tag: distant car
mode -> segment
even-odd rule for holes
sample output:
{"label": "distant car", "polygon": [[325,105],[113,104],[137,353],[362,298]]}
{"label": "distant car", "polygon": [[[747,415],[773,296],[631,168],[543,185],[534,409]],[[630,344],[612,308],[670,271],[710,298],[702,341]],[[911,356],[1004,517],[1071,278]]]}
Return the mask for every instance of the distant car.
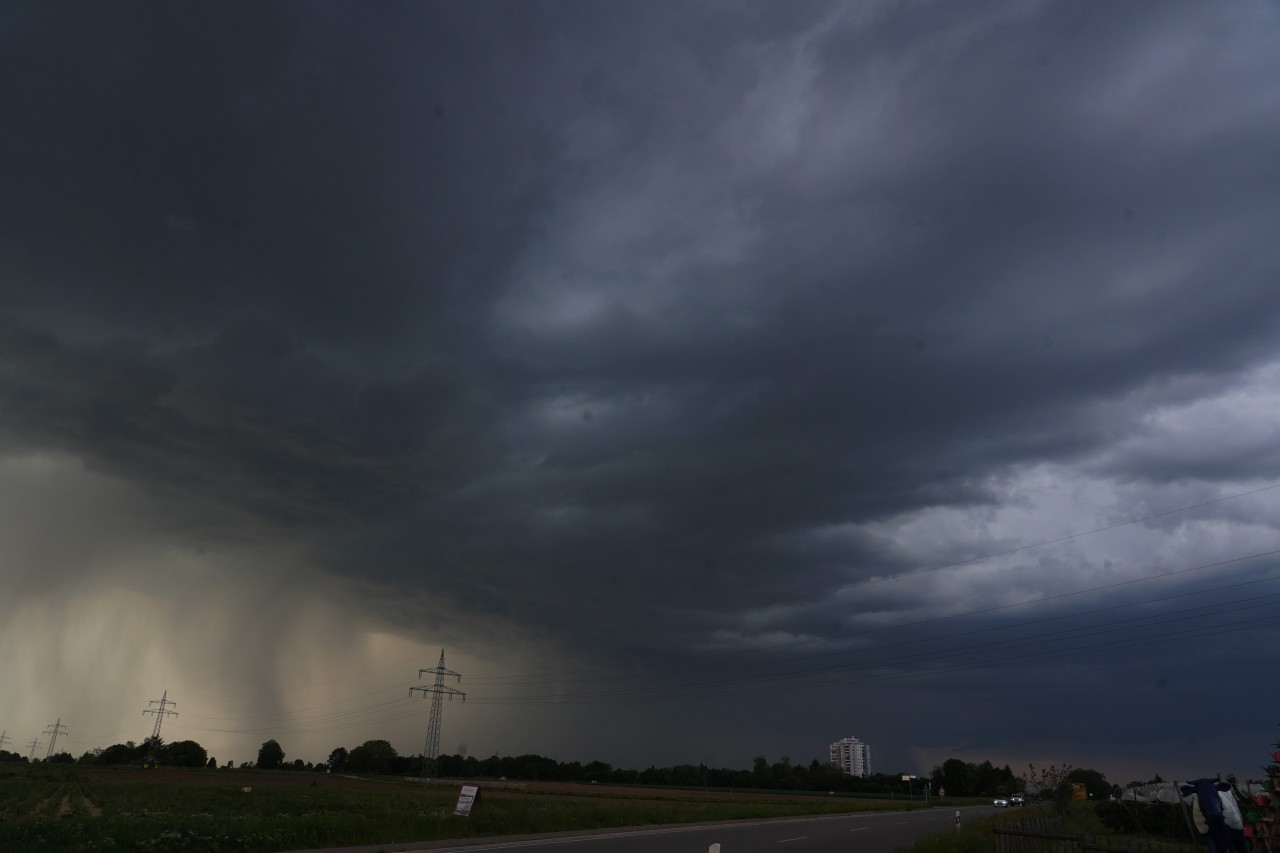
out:
{"label": "distant car", "polygon": [[1025,805],[1024,799],[1021,794],[1016,794],[1009,798],[1009,806],[1018,806],[1020,807]]}
{"label": "distant car", "polygon": [[996,807],[1009,807],[1009,800],[1003,797],[998,797],[994,799],[993,804]]}

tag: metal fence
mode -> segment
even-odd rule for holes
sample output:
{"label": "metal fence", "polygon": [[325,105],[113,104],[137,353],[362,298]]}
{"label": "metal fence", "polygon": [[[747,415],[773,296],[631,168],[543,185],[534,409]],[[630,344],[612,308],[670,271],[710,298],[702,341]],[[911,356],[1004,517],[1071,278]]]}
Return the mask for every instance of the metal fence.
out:
{"label": "metal fence", "polygon": [[995,827],[996,853],[1204,853],[1199,845],[1159,840],[1105,837],[1068,833],[1060,818],[1044,817],[1009,822]]}

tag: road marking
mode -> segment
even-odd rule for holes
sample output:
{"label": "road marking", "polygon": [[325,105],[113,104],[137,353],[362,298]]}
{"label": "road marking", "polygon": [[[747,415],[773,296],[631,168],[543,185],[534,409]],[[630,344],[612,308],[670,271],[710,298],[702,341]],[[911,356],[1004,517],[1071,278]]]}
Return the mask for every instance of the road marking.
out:
{"label": "road marking", "polygon": [[908,822],[904,821],[900,821],[896,822],[896,825],[904,825]]}
{"label": "road marking", "polygon": [[[895,817],[900,812],[878,812],[876,813],[809,815],[765,821],[752,820],[634,830],[625,830],[582,835],[561,835],[557,837],[520,840],[499,840],[454,846],[426,848],[411,848],[403,853],[469,853],[539,847],[555,844],[571,844],[608,839],[617,839],[659,835],[692,833],[714,828],[726,829],[758,826],[763,823],[780,823],[820,822],[855,819],[864,820]],[[963,806],[961,810],[990,809],[983,806]],[[859,831],[870,827],[860,827],[849,831]]]}
{"label": "road marking", "polygon": [[807,839],[807,836],[803,837],[799,837],[780,840],[775,843],[788,843],[794,841],[803,840]]}

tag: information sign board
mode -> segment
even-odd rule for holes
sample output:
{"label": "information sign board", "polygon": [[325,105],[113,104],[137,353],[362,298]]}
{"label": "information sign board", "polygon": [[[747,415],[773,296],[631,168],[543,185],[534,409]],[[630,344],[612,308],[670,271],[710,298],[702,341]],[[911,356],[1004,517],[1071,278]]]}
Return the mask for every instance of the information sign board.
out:
{"label": "information sign board", "polygon": [[461,785],[461,787],[455,808],[454,814],[460,816],[469,816],[478,805],[480,793],[477,785]]}

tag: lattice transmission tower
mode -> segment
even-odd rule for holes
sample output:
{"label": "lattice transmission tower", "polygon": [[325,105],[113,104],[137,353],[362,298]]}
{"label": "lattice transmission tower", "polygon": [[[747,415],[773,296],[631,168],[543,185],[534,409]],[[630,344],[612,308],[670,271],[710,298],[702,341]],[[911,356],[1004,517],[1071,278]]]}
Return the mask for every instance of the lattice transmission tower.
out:
{"label": "lattice transmission tower", "polygon": [[28,744],[29,750],[29,761],[34,761],[34,752],[41,744],[38,739],[34,739]]}
{"label": "lattice transmission tower", "polygon": [[460,696],[465,703],[465,693],[444,684],[445,676],[456,677],[460,683],[461,675],[445,668],[445,656],[442,648],[437,668],[419,670],[420,680],[427,672],[435,675],[434,682],[430,687],[410,687],[410,696],[416,691],[423,692],[424,699],[428,693],[432,698],[426,741],[424,748],[421,778],[429,782],[437,779],[439,749],[442,718],[442,700],[445,695],[451,701],[454,696]]}
{"label": "lattice transmission tower", "polygon": [[167,699],[167,689],[163,692],[161,700],[150,700],[148,705],[158,705],[158,708],[147,708],[142,711],[143,715],[151,714],[155,715],[155,722],[152,737],[146,742],[149,744],[148,757],[154,760],[156,756],[156,750],[160,742],[160,735],[163,721],[166,716],[177,716],[179,712],[167,710],[167,706],[176,706],[176,702]]}
{"label": "lattice transmission tower", "polygon": [[46,755],[46,759],[50,758],[54,754],[56,746],[56,741],[60,733],[66,733],[67,727],[61,723],[60,718],[58,718],[57,722],[48,727],[43,733],[51,737]]}
{"label": "lattice transmission tower", "polygon": [[12,739],[6,736],[7,729],[3,731],[0,731],[0,750],[3,750],[6,743],[12,743]]}

